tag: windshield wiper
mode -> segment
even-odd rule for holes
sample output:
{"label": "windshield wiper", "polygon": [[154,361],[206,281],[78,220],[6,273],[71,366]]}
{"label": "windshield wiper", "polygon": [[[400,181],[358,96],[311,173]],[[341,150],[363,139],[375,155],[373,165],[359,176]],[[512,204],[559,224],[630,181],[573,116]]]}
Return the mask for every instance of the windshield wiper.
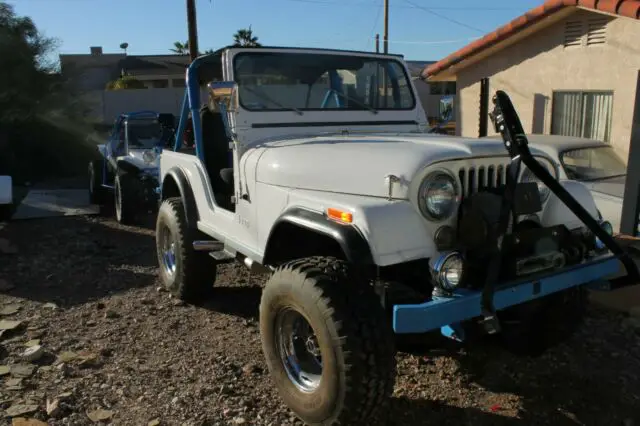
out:
{"label": "windshield wiper", "polygon": [[341,92],[332,89],[332,92],[342,97],[342,98],[352,102],[370,111],[374,114],[378,114],[378,110],[364,103]]}
{"label": "windshield wiper", "polygon": [[259,97],[268,102],[270,102],[284,109],[290,110],[295,112],[299,115],[303,115],[304,113],[300,109],[290,106],[284,105],[275,100],[267,95],[256,91],[246,86],[242,87],[249,92],[254,94]]}

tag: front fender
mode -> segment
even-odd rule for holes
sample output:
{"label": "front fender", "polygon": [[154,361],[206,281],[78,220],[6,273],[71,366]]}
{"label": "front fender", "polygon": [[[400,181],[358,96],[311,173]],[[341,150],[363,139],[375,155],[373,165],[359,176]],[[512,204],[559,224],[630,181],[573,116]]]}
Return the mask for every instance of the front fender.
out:
{"label": "front fender", "polygon": [[[360,234],[370,250],[373,264],[380,266],[386,266],[433,256],[437,251],[431,233],[426,225],[425,220],[409,201],[400,200],[390,201],[385,198],[368,197],[303,190],[286,191],[286,204],[281,212],[285,214],[295,208],[300,208],[312,211],[325,222],[331,222],[324,216],[324,211],[331,207],[352,212],[354,222],[350,225],[335,224],[341,227],[354,228]],[[270,192],[268,200],[277,200],[285,196],[285,190],[275,187],[261,188]],[[269,213],[265,212],[264,222],[269,222],[268,217]],[[280,214],[274,220],[279,219]]]}
{"label": "front fender", "polygon": [[195,199],[190,183],[185,173],[181,168],[175,166],[169,169],[162,179],[160,199],[163,200],[174,197],[180,197],[185,210],[185,215],[188,227],[196,229],[199,216]]}
{"label": "front fender", "polygon": [[[559,225],[564,225],[570,230],[585,226],[579,218],[553,193],[551,193],[542,213],[541,222],[542,226],[549,227]],[[592,194],[588,187],[581,182],[568,180],[558,182],[563,186],[565,190],[571,194],[594,219],[598,220],[598,210]]]}

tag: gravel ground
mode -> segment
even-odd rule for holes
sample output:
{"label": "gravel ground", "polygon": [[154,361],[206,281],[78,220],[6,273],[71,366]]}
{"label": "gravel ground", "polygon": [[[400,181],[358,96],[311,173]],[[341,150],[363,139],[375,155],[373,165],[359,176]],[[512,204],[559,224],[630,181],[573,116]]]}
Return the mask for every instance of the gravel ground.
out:
{"label": "gravel ground", "polygon": [[[274,425],[301,424],[281,402],[271,383],[263,360],[256,321],[261,280],[250,276],[244,267],[232,265],[220,269],[215,300],[204,306],[183,305],[158,288],[152,219],[147,227],[123,227],[108,217],[56,218],[10,222],[0,232],[0,328],[11,328],[0,335],[0,408],[7,411],[0,424],[11,424],[10,416],[44,420],[44,424],[13,419],[15,425],[82,425],[100,422],[121,425]],[[420,354],[399,353],[398,360],[399,374],[386,425],[508,425],[515,424],[582,425],[640,425],[640,321],[591,308],[585,326],[574,338],[536,359],[518,358],[487,342],[467,348],[447,346]],[[42,354],[35,360],[22,358],[27,346]]]}

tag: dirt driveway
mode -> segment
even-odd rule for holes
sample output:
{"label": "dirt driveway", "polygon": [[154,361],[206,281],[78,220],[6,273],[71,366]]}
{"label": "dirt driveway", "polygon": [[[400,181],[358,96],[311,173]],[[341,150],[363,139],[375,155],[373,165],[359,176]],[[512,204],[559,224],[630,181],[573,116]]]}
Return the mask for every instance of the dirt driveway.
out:
{"label": "dirt driveway", "polygon": [[[241,266],[225,266],[219,274],[216,299],[204,306],[185,306],[158,289],[153,229],[121,226],[106,217],[70,217],[13,222],[0,231],[0,237],[9,240],[16,250],[15,254],[0,254],[0,311],[3,328],[17,326],[0,336],[0,406],[12,415],[41,419],[52,425],[84,425],[102,419],[115,425],[282,425],[299,423],[281,403],[265,370],[256,323],[261,283]],[[399,375],[387,424],[394,425],[617,425],[640,425],[640,334],[638,321],[591,309],[587,323],[579,335],[538,359],[517,358],[488,343],[470,348],[446,347],[423,354],[398,354]],[[21,357],[27,347],[39,344],[44,349],[40,358],[31,361]],[[7,415],[0,422],[11,423]]]}

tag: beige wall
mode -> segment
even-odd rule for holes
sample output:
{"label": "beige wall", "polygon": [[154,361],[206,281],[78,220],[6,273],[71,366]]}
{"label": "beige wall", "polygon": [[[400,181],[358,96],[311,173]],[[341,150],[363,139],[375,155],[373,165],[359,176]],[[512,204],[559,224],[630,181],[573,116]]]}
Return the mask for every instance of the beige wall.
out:
{"label": "beige wall", "polygon": [[[458,72],[457,77],[458,100],[459,104],[456,114],[457,122],[457,132],[463,136],[478,137],[480,78],[490,77],[490,94],[502,89],[510,96],[519,114],[526,132],[539,133],[551,133],[552,90],[613,90],[613,115],[610,141],[623,156],[628,152],[634,104],[637,72],[640,68],[640,23],[632,19],[611,17],[606,27],[606,44],[564,48],[565,21],[588,17],[605,16],[584,10],[577,10],[574,14]],[[489,133],[493,134],[493,126],[489,125]]]}

